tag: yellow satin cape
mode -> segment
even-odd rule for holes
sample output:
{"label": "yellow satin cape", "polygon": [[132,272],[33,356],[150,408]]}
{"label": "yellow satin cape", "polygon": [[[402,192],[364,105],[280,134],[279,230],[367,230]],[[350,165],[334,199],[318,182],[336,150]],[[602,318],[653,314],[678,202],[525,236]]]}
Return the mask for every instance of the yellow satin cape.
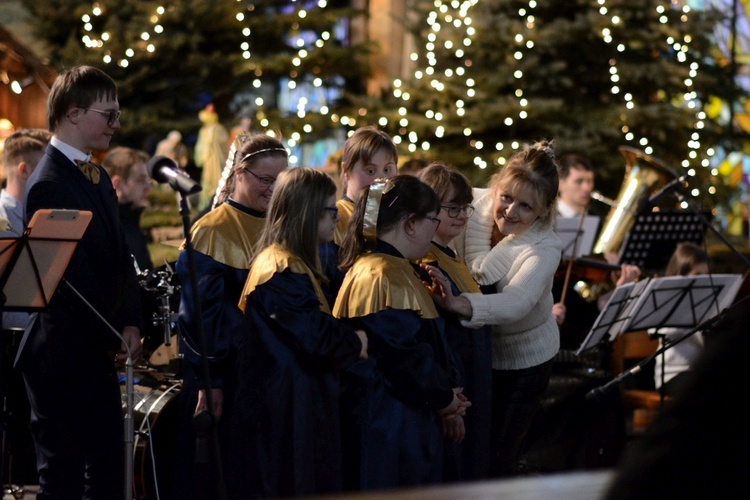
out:
{"label": "yellow satin cape", "polygon": [[227,203],[223,203],[200,218],[191,229],[191,236],[193,248],[197,251],[206,255],[218,262],[237,269],[248,269],[258,241],[265,219],[248,214]]}
{"label": "yellow satin cape", "polygon": [[340,219],[339,220],[334,231],[334,243],[339,246],[341,246],[345,238],[347,225],[353,213],[355,206],[353,202],[343,199],[339,199],[336,203]]}
{"label": "yellow satin cape", "polygon": [[307,275],[311,280],[318,299],[321,311],[331,315],[329,306],[318,281],[307,265],[297,256],[277,244],[273,244],[260,252],[253,261],[251,268],[240,298],[239,307],[243,312],[245,311],[247,298],[257,287],[267,282],[276,274],[288,269],[294,273]]}
{"label": "yellow satin cape", "polygon": [[452,258],[433,243],[431,252],[424,258],[418,261],[418,263],[431,264],[436,264],[453,282],[461,293],[482,293],[478,285],[471,275],[470,272],[463,259],[457,256]]}
{"label": "yellow satin cape", "polygon": [[417,312],[423,319],[433,319],[439,316],[430,294],[407,259],[380,253],[373,253],[360,256],[346,275],[338,294],[333,313],[335,317],[342,318],[361,317],[387,309],[410,310]]}

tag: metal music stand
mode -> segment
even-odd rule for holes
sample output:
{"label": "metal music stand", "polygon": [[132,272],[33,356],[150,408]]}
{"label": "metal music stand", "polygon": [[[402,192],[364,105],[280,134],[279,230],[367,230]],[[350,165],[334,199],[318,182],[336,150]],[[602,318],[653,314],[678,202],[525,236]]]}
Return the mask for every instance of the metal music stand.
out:
{"label": "metal music stand", "polygon": [[[63,284],[69,289],[121,340],[128,350],[126,366],[125,465],[124,499],[132,499],[134,425],[133,420],[133,359],[128,347],[120,333],[86,300],[71,283],[62,278],[66,269],[93,216],[91,211],[42,209],[35,212],[23,235],[19,238],[0,240],[0,290],[6,298],[4,309],[11,311],[37,311],[45,309],[59,285]],[[25,336],[18,349],[18,357],[24,350]]]}
{"label": "metal music stand", "polygon": [[[624,301],[621,296],[613,306],[617,312],[608,314],[609,333],[614,336],[631,331],[668,327],[692,329],[681,337],[657,350],[654,354],[619,375],[603,386],[592,390],[587,397],[601,395],[628,376],[638,373],[647,363],[666,350],[699,331],[702,325],[707,324],[730,307],[743,281],[742,274],[710,274],[691,276],[673,276],[648,279],[633,302],[625,307],[618,307]],[[623,292],[629,298],[635,294],[634,286]],[[599,316],[603,316],[615,298],[615,294]],[[585,348],[582,344],[579,353]]]}
{"label": "metal music stand", "polygon": [[681,211],[669,210],[636,215],[636,219],[622,246],[619,257],[619,264],[627,264],[636,265],[643,270],[663,270],[679,242],[692,242],[701,245],[705,236],[705,227],[699,215],[689,211]]}
{"label": "metal music stand", "polygon": [[604,341],[606,336],[608,341],[612,341],[621,332],[623,324],[629,317],[631,311],[647,286],[649,279],[636,282],[628,283],[615,288],[609,300],[598,316],[587,336],[577,350],[576,355],[580,356],[581,353],[598,345]]}

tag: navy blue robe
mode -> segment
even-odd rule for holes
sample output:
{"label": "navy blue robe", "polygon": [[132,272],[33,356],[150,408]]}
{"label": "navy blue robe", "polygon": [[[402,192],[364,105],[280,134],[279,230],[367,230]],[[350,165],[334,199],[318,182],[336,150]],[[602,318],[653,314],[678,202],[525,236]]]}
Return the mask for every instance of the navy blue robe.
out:
{"label": "navy blue robe", "polygon": [[275,273],[269,281],[259,285],[248,295],[245,309],[248,325],[238,355],[238,381],[235,415],[232,425],[235,447],[233,455],[235,471],[232,476],[233,498],[250,498],[311,495],[341,491],[340,431],[338,418],[339,370],[348,366],[358,359],[361,343],[352,328],[322,310],[312,282],[309,276],[287,271]]}
{"label": "navy blue robe", "polygon": [[[443,320],[439,318],[424,319],[416,310],[387,308],[378,312],[347,319],[353,326],[367,331],[369,343],[369,359],[357,362],[342,375],[342,426],[344,461],[344,487],[353,490],[371,490],[436,483],[441,480],[443,444],[441,421],[436,412],[451,404],[457,371],[451,363],[451,355],[443,332]],[[402,258],[392,246],[380,241],[374,253],[381,253]],[[421,286],[415,273],[412,278]]]}

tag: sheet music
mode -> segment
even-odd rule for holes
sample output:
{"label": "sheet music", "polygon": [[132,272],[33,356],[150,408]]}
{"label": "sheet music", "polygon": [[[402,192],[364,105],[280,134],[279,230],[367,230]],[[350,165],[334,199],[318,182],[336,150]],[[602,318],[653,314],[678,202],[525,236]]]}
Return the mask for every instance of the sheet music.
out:
{"label": "sheet music", "polygon": [[[596,216],[584,216],[583,222],[581,228],[581,235],[578,239],[575,258],[590,255],[593,248],[594,241],[599,225],[600,217]],[[579,222],[579,218],[564,218],[560,217],[556,221],[557,226],[555,230],[562,241],[563,245],[563,253],[564,257],[571,258],[573,255],[573,247],[575,242],[575,238]]]}
{"label": "sheet music", "polygon": [[598,316],[586,338],[576,352],[578,356],[584,351],[594,347],[600,343],[605,335],[609,335],[609,341],[613,340],[621,331],[622,326],[627,320],[631,311],[645,289],[649,280],[647,279],[636,282],[628,283],[615,288],[609,300]]}
{"label": "sheet music", "polygon": [[742,274],[714,274],[713,275],[675,276],[651,279],[647,288],[633,307],[633,312],[623,326],[622,332],[663,327],[693,328],[704,321],[712,318],[731,305],[742,283]]}

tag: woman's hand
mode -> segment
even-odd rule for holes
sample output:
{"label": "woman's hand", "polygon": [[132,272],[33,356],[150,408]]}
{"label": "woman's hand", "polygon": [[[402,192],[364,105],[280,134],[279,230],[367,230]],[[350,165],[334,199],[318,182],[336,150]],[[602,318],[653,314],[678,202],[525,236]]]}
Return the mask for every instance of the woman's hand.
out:
{"label": "woman's hand", "polygon": [[473,311],[469,300],[459,295],[453,295],[450,283],[448,279],[440,270],[433,266],[426,264],[419,264],[429,275],[431,279],[431,283],[424,283],[431,291],[433,300],[440,307],[459,316],[464,319],[470,319]]}
{"label": "woman's hand", "polygon": [[443,433],[444,438],[450,442],[455,443],[460,443],[464,440],[465,434],[465,427],[463,418],[458,415],[452,414],[450,415],[446,415],[441,417]]}

